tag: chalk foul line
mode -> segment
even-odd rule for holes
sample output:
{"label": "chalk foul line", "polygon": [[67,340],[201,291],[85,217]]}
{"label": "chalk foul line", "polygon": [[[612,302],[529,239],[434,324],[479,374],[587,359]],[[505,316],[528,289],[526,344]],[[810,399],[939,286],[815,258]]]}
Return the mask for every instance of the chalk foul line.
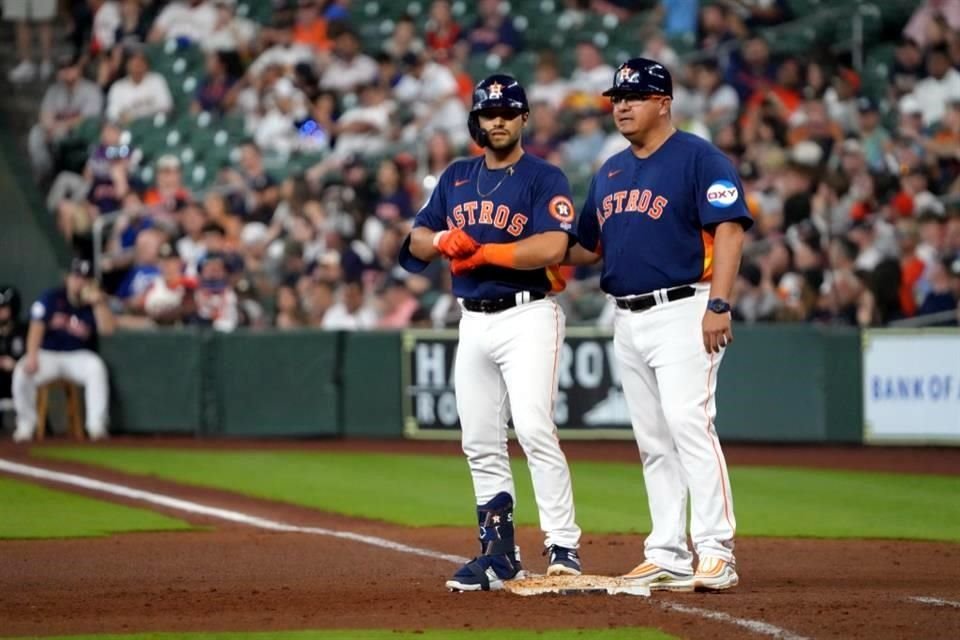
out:
{"label": "chalk foul line", "polygon": [[933,597],[919,596],[912,596],[907,598],[907,600],[919,603],[942,607],[947,607],[960,608],[960,602]]}
{"label": "chalk foul line", "polygon": [[[157,493],[132,488],[87,477],[19,463],[0,458],[0,471],[22,476],[59,483],[117,496],[188,513],[200,515],[271,531],[311,534],[353,541],[384,549],[418,556],[441,559],[460,566],[470,558],[404,544],[383,538],[346,531],[294,525],[226,509],[201,504]],[[809,640],[804,637],[762,621],[739,618],[726,613],[668,602],[653,601],[664,609],[732,624],[761,635],[780,640]],[[919,602],[955,606],[960,604],[933,598],[919,598],[910,598]]]}

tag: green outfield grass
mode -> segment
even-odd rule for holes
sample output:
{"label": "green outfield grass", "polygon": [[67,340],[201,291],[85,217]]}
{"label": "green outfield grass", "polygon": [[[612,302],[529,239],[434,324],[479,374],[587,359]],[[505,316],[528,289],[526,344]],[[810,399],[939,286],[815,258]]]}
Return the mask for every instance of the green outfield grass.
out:
{"label": "green outfield grass", "polygon": [[[460,456],[432,456],[368,453],[209,451],[136,448],[35,448],[32,455],[101,465],[135,474],[148,474],[187,483],[219,488],[349,515],[415,526],[443,525],[466,526],[474,519],[472,489],[465,461]],[[960,477],[737,466],[731,470],[739,535],[845,538],[890,538],[960,541]],[[648,532],[649,520],[640,461],[633,463],[572,462],[573,483],[579,524],[589,533]],[[518,504],[517,519],[522,525],[536,525],[537,514],[525,460],[514,460]]]}
{"label": "green outfield grass", "polygon": [[189,524],[150,511],[112,504],[7,478],[0,476],[0,539],[23,538],[65,538],[102,536],[121,532],[190,530]]}
{"label": "green outfield grass", "polygon": [[[411,638],[434,640],[472,640],[492,635],[484,631],[438,630],[408,631],[371,630],[331,630],[325,631],[264,632],[174,633],[153,633],[122,635],[94,635],[45,637],[28,640],[275,640],[391,640]],[[676,637],[655,630],[644,628],[621,628],[617,629],[594,629],[537,631],[523,630],[496,630],[496,636],[513,640],[582,640],[586,638],[604,640],[670,640]]]}

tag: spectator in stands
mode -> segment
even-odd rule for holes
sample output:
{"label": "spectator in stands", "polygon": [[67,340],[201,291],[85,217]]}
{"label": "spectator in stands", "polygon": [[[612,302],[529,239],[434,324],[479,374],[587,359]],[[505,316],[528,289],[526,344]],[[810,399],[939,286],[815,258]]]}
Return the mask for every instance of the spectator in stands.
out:
{"label": "spectator in stands", "polygon": [[254,142],[264,152],[275,152],[281,155],[287,155],[299,149],[301,144],[301,137],[298,123],[303,121],[307,114],[307,101],[305,96],[297,89],[289,78],[283,76],[274,85],[270,94],[270,106],[266,108],[266,113],[259,120],[254,131]]}
{"label": "spectator in stands", "polygon": [[217,11],[212,2],[205,0],[174,0],[164,7],[154,22],[149,35],[149,42],[155,42],[170,39],[200,43],[213,32],[217,21]]}
{"label": "spectator in stands", "polygon": [[383,152],[389,141],[391,119],[395,110],[393,101],[388,99],[382,87],[374,83],[359,88],[359,100],[356,106],[346,110],[336,122],[336,137],[334,152],[337,158],[343,159],[356,155],[377,155]]}
{"label": "spectator in stands", "polygon": [[728,42],[734,40],[736,36],[731,31],[729,26],[728,11],[726,5],[710,3],[702,6],[700,10],[697,40],[697,48],[706,54],[716,55],[721,47]]}
{"label": "spectator in stands", "polygon": [[212,4],[216,9],[216,20],[212,32],[203,38],[199,44],[206,51],[220,51],[233,52],[247,59],[251,55],[258,33],[258,26],[251,20],[235,15],[236,0],[213,0]]}
{"label": "spectator in stands", "polygon": [[350,17],[349,8],[350,0],[328,0],[324,8],[323,17],[329,22],[350,22]]}
{"label": "spectator in stands", "polygon": [[130,190],[123,198],[123,205],[119,216],[110,228],[110,235],[99,265],[106,289],[111,292],[123,279],[134,261],[134,249],[139,233],[154,227],[154,221],[148,214],[138,193]]}
{"label": "spectator in stands", "polygon": [[[144,297],[152,282],[160,276],[160,263],[159,248],[168,240],[163,232],[156,229],[150,228],[141,231],[136,237],[133,256],[133,263],[114,294],[117,300],[119,310],[125,315],[143,318],[144,310]],[[124,321],[129,319],[124,317]]]}
{"label": "spectator in stands", "polygon": [[204,111],[219,115],[226,113],[231,109],[236,97],[234,88],[241,75],[239,58],[235,52],[223,51],[213,51],[207,54],[205,65],[206,75],[197,88],[191,107],[191,113],[198,113]]}
{"label": "spectator in stands", "polygon": [[922,47],[928,46],[929,28],[932,22],[939,18],[943,19],[950,28],[960,31],[960,0],[925,0],[914,12],[903,31],[904,36],[911,39]]}
{"label": "spectator in stands", "polygon": [[571,86],[565,78],[561,77],[557,58],[554,52],[550,50],[544,50],[538,55],[537,62],[534,72],[534,79],[528,90],[528,96],[530,104],[539,103],[547,103],[555,110],[560,109],[571,90]]}
{"label": "spectator in stands", "polygon": [[121,12],[120,3],[113,0],[88,0],[92,19],[91,34],[89,52],[95,56],[107,56],[117,42],[117,31],[123,22],[123,16]]}
{"label": "spectator in stands", "polygon": [[395,24],[393,32],[383,46],[383,51],[396,61],[401,61],[407,56],[419,56],[425,53],[424,42],[417,36],[417,28],[412,16],[404,15],[398,18]]}
{"label": "spectator in stands", "polygon": [[322,327],[326,330],[363,330],[376,328],[378,319],[376,311],[366,303],[362,284],[360,280],[353,279],[345,281],[340,285],[338,292],[339,301],[326,311],[323,317]]}
{"label": "spectator in stands", "polygon": [[946,104],[951,101],[960,99],[960,71],[952,67],[947,47],[941,45],[927,51],[926,62],[927,77],[918,81],[914,89],[913,94],[922,109],[924,126],[931,127],[937,123],[943,118]]}
{"label": "spectator in stands", "polygon": [[501,12],[499,0],[478,0],[476,6],[477,18],[472,28],[467,31],[463,40],[457,44],[467,51],[458,54],[467,57],[464,53],[475,54],[493,54],[506,61],[518,50],[522,47],[522,40],[508,16]]}
{"label": "spectator in stands", "polygon": [[461,36],[461,27],[453,18],[449,0],[435,0],[431,3],[428,19],[425,30],[425,37],[426,45],[436,59],[443,60],[449,59],[453,54],[455,45]]}
{"label": "spectator in stands", "polygon": [[369,56],[361,52],[361,43],[356,33],[348,28],[344,28],[335,38],[331,59],[324,70],[320,80],[321,88],[335,91],[342,94],[356,91],[360,87],[368,85],[376,80],[378,69],[376,62]]}
{"label": "spectator in stands", "polygon": [[253,142],[247,141],[240,146],[240,161],[238,169],[231,169],[226,172],[228,184],[233,187],[238,210],[246,222],[258,222],[268,224],[279,201],[279,182],[265,170],[261,152]]}
{"label": "spectator in stands", "polygon": [[[958,308],[958,299],[955,284],[956,278],[951,272],[955,261],[951,259],[937,260],[931,267],[929,278],[929,290],[924,297],[922,303],[917,311],[918,316],[956,312]],[[958,321],[957,314],[953,313],[950,317],[935,323],[930,326],[955,326]]]}
{"label": "spectator in stands", "polygon": [[576,119],[574,134],[561,145],[560,150],[564,167],[579,168],[589,166],[603,147],[606,137],[602,123],[602,114],[592,109],[579,111]]}
{"label": "spectator in stands", "polygon": [[274,320],[274,326],[279,329],[298,329],[306,326],[307,320],[306,315],[298,297],[296,290],[291,284],[286,283],[280,285],[275,292],[275,304],[276,312]]}
{"label": "spectator in stands", "polygon": [[[116,124],[107,121],[101,129],[100,143],[92,152],[85,166],[83,177],[85,197],[81,201],[65,200],[59,201],[56,205],[58,227],[68,243],[72,243],[75,235],[87,235],[95,218],[101,213],[109,213],[119,209],[123,199],[130,190],[129,175],[137,161],[138,153],[128,145],[122,144],[121,139],[122,131]],[[56,191],[57,187],[56,182],[50,192]]]}
{"label": "spectator in stands", "polygon": [[433,62],[424,53],[407,55],[404,59],[405,72],[394,90],[394,98],[400,104],[406,105],[412,112],[415,120],[403,131],[403,139],[411,142],[428,137],[435,131],[440,131],[448,135],[456,146],[466,145],[469,139],[463,123],[467,120],[467,110],[459,97],[457,82],[453,74],[446,66]]}
{"label": "spectator in stands", "polygon": [[306,322],[309,327],[318,329],[323,328],[324,319],[329,309],[333,307],[335,302],[334,287],[332,283],[324,280],[316,280],[306,276],[302,279],[306,284],[301,294],[300,292],[300,302],[306,313]]}
{"label": "spectator in stands", "polygon": [[894,59],[889,68],[890,89],[889,89],[890,97],[896,100],[913,91],[918,81],[925,76],[925,69],[923,53],[917,42],[909,38],[903,38],[896,45],[894,52]]}
{"label": "spectator in stands", "polygon": [[109,90],[106,105],[106,117],[110,120],[125,124],[137,119],[171,111],[173,107],[173,100],[165,78],[158,73],[151,72],[145,52],[141,49],[135,49],[129,52],[126,64],[127,76],[115,82]]}
{"label": "spectator in stands", "polygon": [[174,244],[167,242],[160,246],[158,252],[160,273],[149,285],[144,295],[144,310],[147,317],[154,323],[164,326],[179,324],[191,313],[194,305],[193,294],[196,284],[195,279],[185,276],[183,263]]}
{"label": "spectator in stands", "polygon": [[46,291],[31,307],[26,352],[13,371],[13,393],[17,416],[17,427],[13,437],[15,443],[32,440],[37,424],[37,389],[56,379],[63,378],[84,388],[85,426],[91,441],[107,438],[109,388],[106,367],[97,352],[99,335],[110,335],[114,329],[114,319],[104,295],[93,279],[92,265],[88,261],[74,260],[64,286]]}
{"label": "spectator in stands", "polygon": [[385,329],[401,329],[410,325],[412,317],[420,308],[418,300],[408,288],[403,280],[390,277],[386,281],[381,291],[381,312],[377,327]]}
{"label": "spectator in stands", "polygon": [[27,328],[23,324],[20,317],[20,310],[21,300],[19,291],[11,285],[0,285],[0,412],[12,408],[12,380],[13,372],[17,362],[26,353],[26,346]]}
{"label": "spectator in stands", "polygon": [[91,50],[98,58],[97,75],[97,84],[107,90],[122,73],[124,61],[124,52],[130,49],[140,47],[147,41],[148,25],[140,0],[123,0],[119,2],[104,2],[97,11],[94,18],[93,35]]}
{"label": "spectator in stands", "polygon": [[317,55],[323,55],[331,49],[332,43],[328,35],[328,26],[327,21],[321,13],[316,0],[298,0],[295,21],[292,30],[292,39],[295,43],[311,47]]}
{"label": "spectator in stands", "polygon": [[197,287],[194,294],[195,312],[185,320],[190,324],[211,327],[216,331],[231,332],[239,325],[239,316],[238,297],[229,281],[229,273],[225,256],[219,253],[208,253],[201,261]]}
{"label": "spectator in stands", "polygon": [[548,161],[559,166],[563,160],[559,154],[560,148],[565,139],[559,119],[559,112],[551,103],[532,100],[529,125],[523,140],[523,147],[525,152]]}
{"label": "spectator in stands", "polygon": [[103,103],[103,96],[96,84],[82,77],[81,59],[72,56],[61,59],[58,65],[57,81],[47,89],[40,107],[40,116],[38,124],[31,129],[28,140],[28,149],[35,177],[45,181],[55,168],[54,157],[56,145],[69,135],[84,120],[97,117],[101,114]]}
{"label": "spectator in stands", "polygon": [[156,223],[172,230],[176,227],[175,215],[192,197],[189,191],[183,184],[181,165],[180,160],[174,154],[164,154],[158,158],[155,164],[155,183],[144,191],[143,202],[146,212]]}
{"label": "spectator in stands", "polygon": [[886,152],[891,140],[890,134],[882,124],[879,109],[876,103],[871,97],[861,96],[857,101],[857,130],[863,145],[866,163],[870,170],[876,172],[883,172],[886,167]]}
{"label": "spectator in stands", "polygon": [[694,67],[694,79],[695,91],[692,97],[695,111],[702,119],[705,125],[713,132],[735,121],[740,104],[739,96],[732,86],[724,82],[719,66],[714,60],[705,60]]}
{"label": "spectator in stands", "polygon": [[594,96],[599,95],[609,87],[613,77],[614,69],[605,62],[599,49],[595,44],[589,41],[581,41],[576,44],[576,66],[571,77],[570,85],[574,92]]}
{"label": "spectator in stands", "polygon": [[753,94],[774,83],[776,76],[776,65],[771,61],[769,47],[765,39],[759,36],[753,36],[744,43],[741,51],[732,56],[726,74],[726,80],[735,89],[742,100],[746,101]]}
{"label": "spectator in stands", "polygon": [[[46,80],[53,73],[52,22],[57,13],[57,0],[3,0],[3,13],[5,20],[16,23],[16,52],[18,63],[8,74],[9,81],[15,84],[31,82],[38,73],[41,80]],[[32,47],[33,25],[39,34],[41,60],[38,66],[34,61]]]}
{"label": "spectator in stands", "polygon": [[679,71],[679,57],[676,51],[670,46],[664,33],[659,31],[654,31],[645,35],[643,39],[644,46],[640,53],[641,57],[656,60],[662,64],[675,74]]}

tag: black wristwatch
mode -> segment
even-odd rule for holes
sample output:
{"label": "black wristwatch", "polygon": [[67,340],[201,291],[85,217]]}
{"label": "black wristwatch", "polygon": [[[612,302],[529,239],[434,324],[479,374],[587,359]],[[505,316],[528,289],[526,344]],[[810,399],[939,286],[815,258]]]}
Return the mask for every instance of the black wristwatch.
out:
{"label": "black wristwatch", "polygon": [[708,310],[718,314],[726,313],[731,311],[731,305],[727,301],[722,298],[714,298],[709,300],[707,306]]}

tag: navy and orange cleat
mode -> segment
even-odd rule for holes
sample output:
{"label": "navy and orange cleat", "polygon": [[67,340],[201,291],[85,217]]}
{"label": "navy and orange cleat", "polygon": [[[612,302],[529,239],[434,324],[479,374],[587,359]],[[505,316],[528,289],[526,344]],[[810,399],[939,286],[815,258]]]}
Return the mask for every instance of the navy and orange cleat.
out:
{"label": "navy and orange cleat", "polygon": [[494,591],[503,589],[505,581],[523,577],[525,573],[519,559],[519,548],[513,554],[486,555],[479,556],[467,563],[457,571],[451,579],[446,581],[446,587],[451,591]]}
{"label": "navy and orange cleat", "polygon": [[557,545],[552,545],[546,549],[543,554],[549,556],[548,562],[547,575],[552,576],[563,575],[578,576],[582,574],[581,562],[577,550]]}

